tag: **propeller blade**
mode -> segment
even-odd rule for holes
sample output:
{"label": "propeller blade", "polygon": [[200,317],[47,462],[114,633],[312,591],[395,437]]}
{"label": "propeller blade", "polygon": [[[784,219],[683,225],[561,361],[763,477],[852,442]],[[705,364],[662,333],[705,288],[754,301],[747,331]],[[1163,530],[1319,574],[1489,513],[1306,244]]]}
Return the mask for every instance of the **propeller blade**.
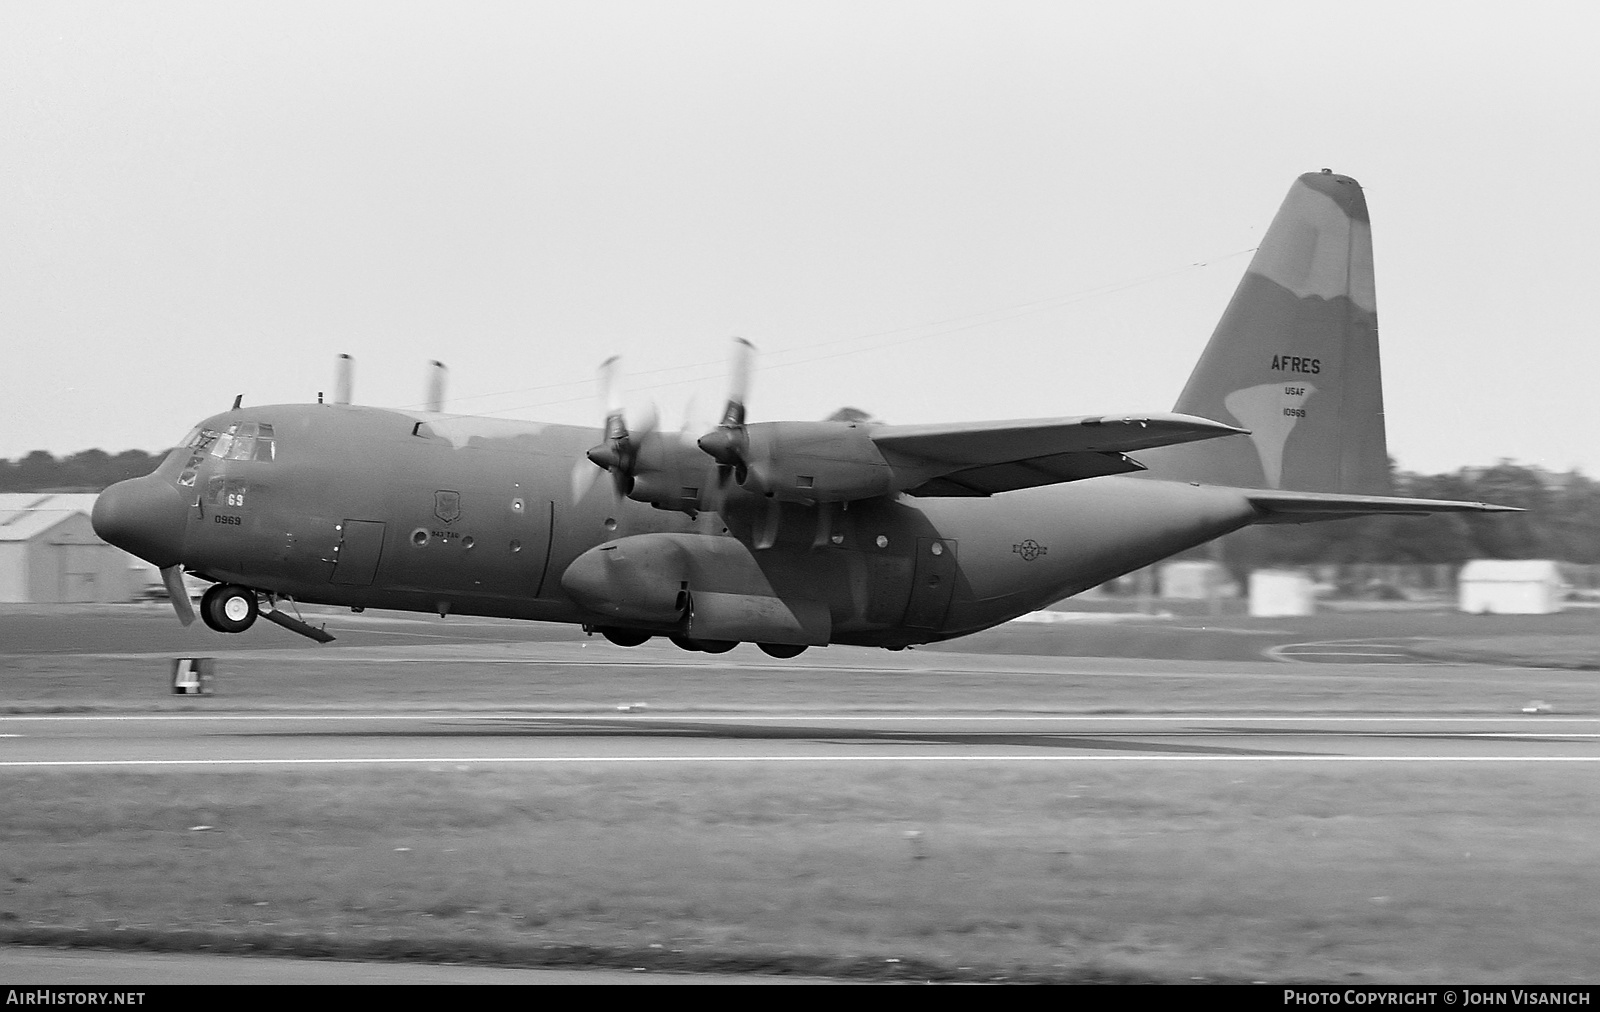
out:
{"label": "propeller blade", "polygon": [[755,347],[743,338],[734,338],[734,353],[730,369],[730,386],[729,397],[721,420],[717,427],[697,440],[698,447],[719,463],[717,472],[719,485],[725,486],[731,476],[743,484],[749,463],[748,458],[749,441],[746,427],[746,401],[749,391],[755,353]]}
{"label": "propeller blade", "polygon": [[162,580],[181,625],[188,626],[195,620],[195,613],[183,577],[182,567],[178,564],[160,569]]}
{"label": "propeller blade", "polygon": [[[598,371],[599,394],[606,415],[601,442],[586,452],[587,459],[595,465],[611,473],[616,494],[619,499],[631,491],[633,484],[631,472],[636,455],[637,443],[629,432],[624,412],[619,380],[620,372],[620,356],[612,356],[602,363]],[[575,500],[591,486],[594,478],[580,479],[576,469],[573,476],[573,487]]]}
{"label": "propeller blade", "polygon": [[574,465],[571,476],[571,482],[572,502],[577,503],[587,496],[600,472],[597,467],[584,460],[577,460]]}
{"label": "propeller blade", "polygon": [[679,430],[677,435],[680,443],[685,446],[692,446],[696,444],[697,440],[693,433],[697,431],[703,431],[706,426],[697,423],[696,417],[698,413],[698,398],[696,394],[691,393],[684,406]]}
{"label": "propeller blade", "polygon": [[612,356],[601,364],[598,375],[600,398],[605,411],[606,425],[605,439],[616,439],[627,435],[618,377],[620,372],[620,356]]}
{"label": "propeller blade", "polygon": [[741,338],[735,338],[732,363],[730,369],[730,385],[728,402],[720,425],[725,426],[741,426],[745,423],[746,409],[756,350],[751,343]]}
{"label": "propeller blade", "polygon": [[775,545],[779,531],[782,511],[781,504],[775,499],[768,499],[766,508],[760,527],[756,534],[754,547],[758,550],[770,549]]}
{"label": "propeller blade", "polygon": [[660,415],[658,407],[653,400],[647,403],[645,411],[631,433],[634,437],[641,440],[658,428],[660,421]]}
{"label": "propeller blade", "polygon": [[633,489],[635,481],[633,475],[620,468],[611,470],[613,480],[613,484],[616,496],[619,501],[627,496]]}

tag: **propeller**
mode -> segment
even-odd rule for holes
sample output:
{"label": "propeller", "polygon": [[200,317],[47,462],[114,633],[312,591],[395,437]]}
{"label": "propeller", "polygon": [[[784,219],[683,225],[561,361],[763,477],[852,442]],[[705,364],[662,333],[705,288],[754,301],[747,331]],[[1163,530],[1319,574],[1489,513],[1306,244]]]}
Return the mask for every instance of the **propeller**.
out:
{"label": "propeller", "polygon": [[186,626],[191,625],[195,618],[193,606],[183,579],[183,571],[179,564],[160,569],[162,580],[175,611],[182,625]]}
{"label": "propeller", "polygon": [[[654,432],[659,422],[659,413],[652,403],[634,431],[630,431],[624,413],[617,379],[620,371],[620,356],[613,356],[602,363],[599,372],[600,394],[606,413],[602,442],[585,452],[589,461],[612,474],[615,491],[619,498],[627,496],[633,488],[640,447]],[[574,471],[574,498],[581,498],[580,490],[585,494],[593,480],[593,471],[585,483]]]}
{"label": "propeller", "polygon": [[746,402],[749,390],[755,349],[749,342],[741,338],[735,338],[733,359],[730,374],[729,398],[722,418],[717,427],[696,440],[699,448],[717,461],[719,483],[725,486],[730,476],[743,486],[749,478],[749,438],[746,426]]}

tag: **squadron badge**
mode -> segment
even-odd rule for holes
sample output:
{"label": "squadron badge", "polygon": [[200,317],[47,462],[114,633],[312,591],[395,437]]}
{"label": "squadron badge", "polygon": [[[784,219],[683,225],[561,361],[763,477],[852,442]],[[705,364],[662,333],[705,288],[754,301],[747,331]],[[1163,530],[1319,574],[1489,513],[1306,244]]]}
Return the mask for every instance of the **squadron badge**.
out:
{"label": "squadron badge", "polygon": [[445,524],[450,524],[461,516],[460,492],[440,490],[435,492],[435,516]]}

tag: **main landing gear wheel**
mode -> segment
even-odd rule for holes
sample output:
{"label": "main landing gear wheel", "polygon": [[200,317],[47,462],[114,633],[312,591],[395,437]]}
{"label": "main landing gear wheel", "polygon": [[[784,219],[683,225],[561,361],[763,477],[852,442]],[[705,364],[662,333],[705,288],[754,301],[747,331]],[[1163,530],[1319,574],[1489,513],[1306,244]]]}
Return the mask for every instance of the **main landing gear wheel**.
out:
{"label": "main landing gear wheel", "polygon": [[202,598],[200,611],[203,621],[214,630],[225,633],[240,633],[251,627],[260,612],[255,591],[236,585],[217,585],[209,589]]}
{"label": "main landing gear wheel", "polygon": [[699,640],[677,635],[672,635],[669,640],[682,649],[693,652],[703,652],[716,654],[726,652],[732,649],[738,644],[734,641]]}
{"label": "main landing gear wheel", "polygon": [[598,630],[608,641],[623,647],[633,647],[641,645],[651,638],[651,634],[634,630],[618,628],[602,628]]}
{"label": "main landing gear wheel", "polygon": [[760,643],[758,645],[760,650],[773,657],[781,659],[787,659],[795,657],[807,649],[807,645]]}

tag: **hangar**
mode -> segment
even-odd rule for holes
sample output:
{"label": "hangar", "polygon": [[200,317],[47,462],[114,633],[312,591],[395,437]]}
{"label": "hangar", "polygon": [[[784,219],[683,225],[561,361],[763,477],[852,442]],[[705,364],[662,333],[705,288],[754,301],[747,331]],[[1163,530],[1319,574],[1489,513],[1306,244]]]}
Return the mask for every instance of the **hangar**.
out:
{"label": "hangar", "polygon": [[0,602],[44,603],[57,602],[114,602],[132,600],[144,586],[144,564],[95,536],[90,520],[96,494],[42,493],[0,493]]}

